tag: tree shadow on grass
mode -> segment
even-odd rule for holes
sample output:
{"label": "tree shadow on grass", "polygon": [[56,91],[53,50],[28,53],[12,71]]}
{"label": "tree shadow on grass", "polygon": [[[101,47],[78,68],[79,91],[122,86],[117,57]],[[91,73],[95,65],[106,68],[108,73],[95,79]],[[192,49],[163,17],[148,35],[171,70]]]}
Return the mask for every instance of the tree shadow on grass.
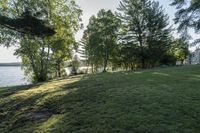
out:
{"label": "tree shadow on grass", "polygon": [[6,87],[0,88],[1,89],[0,93],[0,97],[3,98],[3,97],[7,97],[11,96],[11,95],[16,93],[16,92],[25,90],[32,89],[32,87],[38,87],[42,84],[31,84],[29,85],[18,86]]}
{"label": "tree shadow on grass", "polygon": [[[135,77],[131,74],[123,76],[124,74],[115,74],[116,79],[112,78],[111,74],[104,74],[104,77],[98,75],[94,76],[85,76],[81,80],[69,83],[64,80],[54,81],[55,83],[52,89],[40,93],[36,93],[25,98],[20,95],[15,99],[12,99],[3,106],[3,110],[0,111],[1,116],[0,129],[1,133],[8,132],[19,133],[24,132],[28,133],[37,132],[60,133],[92,133],[96,132],[103,133],[107,133],[118,132],[122,133],[133,132],[176,132],[197,132],[199,128],[200,114],[199,110],[200,108],[200,99],[191,99],[193,98],[197,98],[198,93],[193,91],[189,92],[190,96],[183,94],[181,88],[176,89],[176,81],[172,82],[168,80],[167,76],[159,74],[160,78],[155,79],[150,82],[145,82],[145,80],[137,80],[140,76]],[[37,88],[27,88],[31,91],[33,90],[37,91]],[[151,73],[143,79],[146,79],[153,74]],[[56,85],[62,81],[63,85]],[[161,77],[162,77],[166,79],[165,83]],[[0,102],[0,106],[2,106],[4,102]]]}
{"label": "tree shadow on grass", "polygon": [[[73,78],[69,79],[62,79],[55,81],[51,81],[44,84],[30,85],[27,86],[4,88],[3,92],[1,92],[0,97],[0,132],[17,132],[17,129],[23,128],[26,124],[27,123],[39,123],[39,122],[48,120],[52,115],[60,113],[59,109],[56,108],[56,105],[54,108],[54,104],[49,102],[49,99],[54,100],[56,100],[62,96],[71,92],[71,91],[63,88],[63,84],[68,84],[63,81],[67,82]],[[31,127],[26,129],[30,132],[32,130],[28,130],[29,129],[33,128],[34,126]]]}
{"label": "tree shadow on grass", "polygon": [[[8,95],[2,95],[0,103],[0,132],[31,132],[35,131],[42,132],[46,130],[52,131],[56,131],[59,129],[66,132],[75,130],[73,129],[78,127],[79,123],[77,119],[78,119],[76,115],[79,111],[83,113],[89,111],[88,114],[93,115],[96,113],[95,108],[105,102],[102,98],[105,88],[101,88],[101,84],[96,84],[95,81],[91,84],[91,80],[89,85],[87,81],[83,79],[81,81],[74,83],[69,84],[65,84],[52,91],[47,92],[24,95],[25,92],[30,91],[37,90],[37,88],[26,87],[19,90],[14,91]],[[56,121],[52,118],[59,119],[61,120],[54,124],[53,123],[52,127],[48,127],[48,123],[52,123],[52,121]],[[91,91],[97,87],[99,87],[99,90]],[[59,124],[61,122],[67,122],[67,125],[63,123],[63,125]],[[64,126],[76,126],[72,128]]]}
{"label": "tree shadow on grass", "polygon": [[[62,133],[66,132],[73,133],[91,133],[96,132],[103,133],[118,132],[122,133],[129,132],[153,132],[151,133],[160,132],[197,132],[200,128],[199,123],[200,119],[199,104],[200,99],[192,99],[192,95],[196,97],[197,94],[188,91],[188,94],[182,94],[182,90],[175,89],[176,85],[163,82],[156,84],[158,81],[154,80],[155,86],[134,85],[125,86],[118,84],[113,86],[115,80],[110,79],[110,84],[105,83],[106,80],[100,80],[89,77],[86,77],[82,80],[63,87],[66,89],[77,89],[75,91],[57,99],[57,101],[53,100],[52,102],[59,103],[59,107],[62,108],[62,113],[54,116],[54,122],[51,123],[52,119],[49,120],[41,124],[42,127],[47,127],[49,133],[56,133],[54,132]],[[168,75],[158,74],[162,77],[168,77]],[[40,131],[37,127],[34,131]],[[164,88],[170,88],[170,91],[166,89]]]}

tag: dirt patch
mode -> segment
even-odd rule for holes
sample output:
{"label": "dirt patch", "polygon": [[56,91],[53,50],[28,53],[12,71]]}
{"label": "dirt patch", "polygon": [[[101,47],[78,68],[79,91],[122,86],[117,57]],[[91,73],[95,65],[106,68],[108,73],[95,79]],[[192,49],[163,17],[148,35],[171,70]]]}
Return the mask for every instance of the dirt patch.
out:
{"label": "dirt patch", "polygon": [[53,114],[51,110],[47,108],[44,108],[40,109],[36,111],[30,112],[24,115],[24,119],[25,118],[28,120],[35,120],[46,119],[50,118]]}
{"label": "dirt patch", "polygon": [[10,124],[8,128],[10,132],[17,128],[21,127],[21,123],[25,123],[24,124],[28,122],[30,122],[42,120],[46,120],[50,118],[53,114],[50,110],[51,109],[45,108],[41,108],[43,109],[39,109],[35,111],[32,109],[28,111],[28,112],[24,114],[13,123],[11,125]]}

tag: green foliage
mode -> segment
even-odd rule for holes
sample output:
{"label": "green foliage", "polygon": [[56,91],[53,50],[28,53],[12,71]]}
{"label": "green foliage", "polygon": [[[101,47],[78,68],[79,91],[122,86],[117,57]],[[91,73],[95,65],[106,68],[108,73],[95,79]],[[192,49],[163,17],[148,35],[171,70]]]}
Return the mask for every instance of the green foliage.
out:
{"label": "green foliage", "polygon": [[170,51],[171,55],[172,53],[173,55],[176,59],[177,61],[181,61],[183,64],[183,62],[187,57],[189,54],[188,46],[188,42],[184,41],[186,40],[180,39],[175,39],[172,44]]}
{"label": "green foliage", "polygon": [[86,34],[88,35],[88,41],[86,45],[86,50],[88,51],[90,64],[94,64],[96,67],[101,66],[103,66],[103,71],[105,72],[107,68],[109,62],[110,62],[116,48],[117,40],[117,33],[120,23],[119,19],[116,18],[114,14],[110,11],[100,10],[97,16],[92,16],[90,19],[89,24],[85,33]]}
{"label": "green foliage", "polygon": [[[74,0],[65,1],[65,0],[18,0],[15,1],[11,0],[6,0],[0,4],[0,9],[6,18],[12,16],[11,20],[16,20],[11,22],[13,23],[17,20],[18,23],[14,23],[14,27],[18,30],[22,29],[29,32],[34,30],[42,32],[46,29],[41,27],[44,23],[52,26],[56,34],[51,34],[51,32],[47,33],[52,35],[47,37],[44,33],[42,36],[35,36],[32,31],[30,34],[17,36],[16,32],[9,33],[12,28],[6,27],[8,29],[10,29],[6,32],[5,27],[0,31],[3,38],[2,41],[8,39],[14,35],[14,41],[16,36],[19,43],[18,49],[15,54],[22,58],[23,63],[23,67],[25,70],[27,75],[29,75],[34,81],[39,82],[45,81],[52,77],[57,76],[62,76],[61,72],[65,61],[71,58],[71,48],[74,43],[75,45],[75,34],[80,27],[79,23],[81,19],[80,18],[81,12],[80,8],[76,4]],[[7,38],[2,35],[7,35]],[[38,28],[34,28],[35,25]],[[1,18],[0,22],[2,22]]]}
{"label": "green foliage", "polygon": [[31,38],[31,37],[26,36],[21,40],[20,45],[20,47],[16,50],[15,55],[16,55],[22,58],[23,69],[24,69],[26,74],[32,81],[37,82],[42,82],[47,80],[48,78],[47,73],[48,75],[49,69],[49,61],[48,56],[49,58],[49,52],[44,50],[49,46],[43,41],[39,40],[35,38]]}
{"label": "green foliage", "polygon": [[73,44],[74,46],[76,44],[75,39],[75,34],[78,30],[80,28],[79,26],[81,11],[78,6],[77,6],[73,0],[71,1],[66,2],[66,1],[61,0],[55,2],[51,1],[50,5],[52,9],[51,10],[51,16],[50,20],[53,24],[56,30],[56,35],[54,36],[49,39],[49,43],[53,45],[52,46],[51,49],[53,53],[52,56],[52,60],[56,61],[55,62],[55,64],[56,76],[60,76],[61,78],[64,65],[64,61],[69,60],[71,57],[71,52],[73,48]]}
{"label": "green foliage", "polygon": [[[134,64],[138,64],[142,68],[152,67],[161,64],[169,48],[171,36],[171,30],[168,25],[168,17],[164,12],[163,8],[159,5],[159,2],[153,2],[149,0],[122,0],[118,9],[119,12],[118,15],[122,22],[121,37],[121,50],[123,55],[121,60],[126,62],[122,62],[125,65],[129,64],[128,65],[132,67]],[[127,62],[128,58],[130,62]]]}
{"label": "green foliage", "polygon": [[1,8],[0,9],[1,13],[0,14],[0,24],[2,27],[10,29],[15,31],[19,33],[20,34],[26,34],[30,35],[43,37],[47,36],[51,36],[55,34],[55,31],[47,25],[47,24],[44,18],[46,18],[43,9],[42,11],[40,7],[35,7],[35,10],[31,9],[31,7],[36,6],[36,2],[32,1],[26,2],[22,5],[20,4],[24,2],[22,1],[21,0],[19,5],[19,1],[16,1],[9,0],[1,2],[0,4]]}

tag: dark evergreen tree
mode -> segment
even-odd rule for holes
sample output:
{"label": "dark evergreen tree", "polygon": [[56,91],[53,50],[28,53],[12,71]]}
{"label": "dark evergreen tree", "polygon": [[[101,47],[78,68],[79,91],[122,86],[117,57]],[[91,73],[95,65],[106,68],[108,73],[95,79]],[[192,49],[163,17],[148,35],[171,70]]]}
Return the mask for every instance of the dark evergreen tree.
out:
{"label": "dark evergreen tree", "polygon": [[121,19],[122,23],[121,41],[123,46],[122,47],[123,52],[125,50],[124,54],[125,59],[128,58],[131,62],[128,63],[132,66],[134,65],[132,64],[138,64],[138,62],[141,68],[153,67],[160,64],[166,55],[167,52],[169,48],[171,35],[171,28],[167,25],[169,25],[168,20],[168,15],[164,13],[164,12],[163,8],[159,5],[159,2],[153,2],[149,0],[122,0],[118,9],[118,17]]}

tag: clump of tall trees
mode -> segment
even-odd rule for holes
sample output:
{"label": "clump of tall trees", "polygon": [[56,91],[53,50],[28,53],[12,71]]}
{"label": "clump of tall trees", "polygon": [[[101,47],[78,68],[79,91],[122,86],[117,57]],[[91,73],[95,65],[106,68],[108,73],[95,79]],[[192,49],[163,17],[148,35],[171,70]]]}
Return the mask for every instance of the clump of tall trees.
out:
{"label": "clump of tall trees", "polygon": [[169,26],[168,17],[166,13],[165,15],[163,8],[158,4],[160,3],[148,0],[123,0],[120,4],[119,9],[118,7],[119,12],[118,16],[122,21],[122,35],[121,33],[122,47],[123,52],[125,55],[127,51],[129,54],[130,52],[129,57],[123,56],[126,58],[131,58],[132,60],[129,65],[133,68],[135,66],[131,66],[136,64],[141,68],[149,68],[162,64],[167,63],[169,62],[165,62],[165,58],[167,58],[167,52],[169,48],[171,36],[171,30]]}
{"label": "clump of tall trees", "polygon": [[119,28],[120,22],[121,21],[117,18],[115,16],[111,11],[100,10],[97,16],[92,16],[90,19],[89,26],[88,24],[87,29],[84,34],[85,34],[84,37],[87,37],[88,35],[87,42],[86,49],[88,52],[88,56],[90,64],[96,68],[96,69],[101,68],[103,68],[103,72],[104,72],[108,71],[106,69],[108,65],[115,55],[117,51],[116,52],[117,46],[117,32]]}
{"label": "clump of tall trees", "polygon": [[[172,29],[169,25],[168,16],[158,2],[150,0],[122,0],[116,13],[109,10],[108,11],[101,9],[97,15],[91,17],[80,44],[84,49],[85,58],[87,58],[86,64],[92,67],[92,72],[105,72],[109,69],[125,69],[132,70],[138,68],[146,69],[163,65],[173,65],[179,59],[182,63],[186,57],[187,59],[188,49],[188,42],[182,39],[173,39],[172,34]],[[72,58],[72,49],[78,45],[75,39],[75,34],[81,27],[81,21],[80,17],[82,13],[81,9],[76,5],[75,0],[2,0],[0,3],[0,44],[9,47],[15,45],[17,48],[15,55],[19,56],[22,60],[23,68],[27,76],[35,82],[42,82],[55,77],[60,77],[63,75],[64,63]],[[197,33],[200,29],[198,15],[199,4],[196,0],[191,1],[190,5],[183,8],[185,1],[183,0],[174,0],[173,5],[177,5],[178,13],[177,11],[175,22],[180,23],[179,32],[186,33],[187,29],[191,27],[195,29]],[[72,64],[77,64],[76,61]]]}
{"label": "clump of tall trees", "polygon": [[16,55],[22,58],[23,68],[28,76],[35,82],[42,82],[54,77],[58,76],[62,76],[62,71],[64,67],[64,61],[68,60],[71,56],[71,49],[73,48],[73,44],[75,44],[75,34],[80,27],[80,17],[82,12],[76,4],[74,0],[35,0],[4,0],[0,2],[0,42],[7,46],[17,45]]}
{"label": "clump of tall trees", "polygon": [[[101,67],[105,72],[108,67],[113,69],[116,68],[131,69],[140,68],[144,69],[164,65],[171,65],[175,64],[176,60],[182,59],[181,61],[185,59],[187,55],[186,51],[181,44],[185,44],[178,40],[175,44],[172,35],[172,29],[169,25],[169,18],[160,4],[157,2],[149,0],[121,0],[118,10],[114,15],[111,11],[100,10],[97,16],[92,16],[85,32],[83,39],[85,40],[86,50],[88,54],[88,59],[91,65],[96,68]],[[177,55],[171,54],[171,52],[176,50]],[[173,47],[183,48],[179,51]],[[178,54],[184,54],[180,58]]]}

